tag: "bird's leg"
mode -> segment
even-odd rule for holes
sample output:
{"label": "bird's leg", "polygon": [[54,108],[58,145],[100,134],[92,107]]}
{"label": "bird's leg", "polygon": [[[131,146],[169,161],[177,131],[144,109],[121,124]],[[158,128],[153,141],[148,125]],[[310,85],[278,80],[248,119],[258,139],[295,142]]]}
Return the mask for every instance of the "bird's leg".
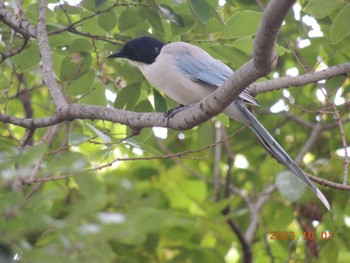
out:
{"label": "bird's leg", "polygon": [[181,104],[177,106],[176,107],[169,110],[164,113],[164,118],[168,121],[169,119],[174,117],[177,113],[182,111],[192,106],[192,104],[187,105],[183,105]]}

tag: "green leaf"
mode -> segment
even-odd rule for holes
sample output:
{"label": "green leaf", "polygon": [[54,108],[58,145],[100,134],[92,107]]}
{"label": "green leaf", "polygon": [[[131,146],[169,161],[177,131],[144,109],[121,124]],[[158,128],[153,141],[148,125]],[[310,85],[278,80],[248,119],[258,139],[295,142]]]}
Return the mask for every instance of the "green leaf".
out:
{"label": "green leaf", "polygon": [[148,100],[144,100],[139,103],[138,103],[134,109],[134,111],[139,112],[154,112],[154,110],[152,105]]}
{"label": "green leaf", "polygon": [[253,38],[250,36],[248,37],[246,37],[240,38],[232,43],[232,46],[242,51],[248,55],[250,55],[252,53],[254,42]]}
{"label": "green leaf", "polygon": [[249,60],[249,57],[245,54],[239,50],[230,46],[216,45],[210,46],[210,50],[211,49],[217,53],[217,54],[222,57],[219,57],[220,60],[230,61],[230,66],[235,69],[239,67],[247,61]]}
{"label": "green leaf", "polygon": [[[72,192],[75,194],[71,201],[69,218],[70,217],[74,223],[75,220],[81,221],[79,219],[83,218],[86,216],[95,216],[99,212],[106,206],[107,198],[105,191],[105,188],[103,184],[94,173],[86,173],[79,176],[76,176],[70,180],[74,183],[75,188]],[[83,232],[84,221],[79,226],[79,231]]]}
{"label": "green leaf", "polygon": [[226,127],[230,127],[230,120],[231,120],[226,114],[222,113],[218,114],[216,117],[215,115],[215,119],[219,121]]}
{"label": "green leaf", "polygon": [[84,104],[93,105],[97,105],[106,106],[107,104],[107,102],[105,92],[105,87],[103,84],[99,83],[95,83],[90,91],[80,99],[80,103]]}
{"label": "green leaf", "polygon": [[50,36],[49,37],[50,46],[55,47],[63,47],[71,45],[72,42],[74,38],[73,38],[72,34],[71,34],[67,32],[63,32],[59,34],[55,34]]}
{"label": "green leaf", "polygon": [[118,25],[120,31],[123,32],[133,28],[144,22],[145,19],[142,12],[143,9],[139,7],[132,7],[134,8],[129,8],[122,12],[119,18]]}
{"label": "green leaf", "polygon": [[[218,9],[218,1],[212,1],[211,5],[209,1],[209,6],[211,10],[211,14],[216,18],[217,22],[219,22],[220,25],[221,23],[221,28],[224,27],[226,27],[226,24],[222,15],[221,14],[221,9]],[[216,30],[218,31],[221,29]]]}
{"label": "green leaf", "polygon": [[180,25],[173,23],[170,24],[171,32],[171,33],[173,36],[184,35],[184,34],[189,32],[194,28],[196,24],[194,18],[193,20],[193,15],[191,15],[181,14],[181,18],[183,23],[184,24]]}
{"label": "green leaf", "polygon": [[91,70],[87,72],[79,78],[74,80],[71,82],[69,84],[67,88],[67,94],[71,96],[75,96],[80,95],[87,93],[91,89],[93,84],[95,80],[95,76],[96,72],[92,69]]}
{"label": "green leaf", "polygon": [[162,95],[155,89],[153,89],[154,103],[156,113],[157,112],[165,112],[167,109],[167,105],[166,101]]}
{"label": "green leaf", "polygon": [[292,209],[277,199],[270,203],[263,213],[270,219],[266,224],[266,229],[271,230],[275,230],[286,229],[287,226],[292,222],[295,217],[293,213],[293,209]]}
{"label": "green leaf", "polygon": [[71,81],[78,78],[86,73],[90,68],[92,61],[92,57],[89,53],[83,52],[76,52],[78,53],[73,53],[66,56],[62,62],[61,67],[60,75],[60,79],[63,81]]}
{"label": "green leaf", "polygon": [[142,144],[141,146],[140,144],[140,149],[141,149],[145,152],[151,153],[151,154],[160,156],[165,154],[158,149],[160,148],[157,148],[153,147],[148,144]]}
{"label": "green leaf", "polygon": [[[215,139],[215,134],[214,136],[215,130],[212,121],[207,121],[198,126],[198,143],[199,147],[204,147],[208,146],[209,142],[213,142]],[[216,118],[218,116],[215,116],[215,120]],[[225,116],[224,114],[221,115]],[[219,113],[218,117],[220,115]],[[228,119],[227,116],[226,119]]]}
{"label": "green leaf", "polygon": [[288,200],[293,202],[298,200],[303,194],[304,193],[306,188],[306,184],[297,178],[292,172],[288,171],[284,171],[280,173],[279,173],[276,178],[276,185],[280,192],[282,196],[283,196]]}
{"label": "green leaf", "polygon": [[240,11],[233,14],[227,23],[227,27],[231,36],[237,38],[251,36],[255,35],[259,25],[262,18],[262,13],[249,10],[244,10],[246,11]]}
{"label": "green leaf", "polygon": [[104,4],[108,1],[106,0],[95,0],[95,4],[97,8],[102,7],[100,6],[104,6]]}
{"label": "green leaf", "polygon": [[340,75],[326,80],[326,82],[325,86],[330,88],[335,92],[338,88],[342,86],[347,79],[347,77],[342,75]]}
{"label": "green leaf", "polygon": [[[244,38],[239,38],[239,39],[231,43],[232,46],[242,51],[248,55],[251,55],[253,48],[254,43],[254,39],[251,37],[242,37]],[[278,55],[281,56],[285,54],[286,53],[290,53],[290,50],[278,44],[276,44],[275,47],[275,49]]]}
{"label": "green leaf", "polygon": [[[34,3],[32,4],[31,4],[24,9],[26,13],[27,19],[31,22],[37,24],[38,20],[38,15],[39,5],[38,3]],[[51,22],[55,22],[55,16],[53,12],[49,9],[47,7],[46,12],[46,21],[47,23]]]}
{"label": "green leaf", "polygon": [[[61,3],[59,7],[56,7],[54,11],[56,11],[56,9],[60,9],[62,8],[66,14],[72,15],[76,15],[81,13],[81,9],[77,6],[75,6],[71,5],[66,2],[62,2],[64,3]],[[52,1],[55,2],[56,2],[56,0]]]}
{"label": "green leaf", "polygon": [[[142,100],[144,101],[139,102],[133,110],[136,112],[154,112],[154,110],[151,103],[147,100]],[[143,143],[147,141],[152,135],[153,134],[151,129],[143,129],[141,133],[136,137],[135,138],[139,143]]]}
{"label": "green leaf", "polygon": [[101,131],[90,124],[86,122],[85,124],[99,137],[101,138],[103,142],[107,144],[112,143],[112,141],[110,137]]}
{"label": "green leaf", "polygon": [[[133,245],[137,245],[141,243],[146,241],[146,234],[151,233],[158,232],[166,223],[168,219],[171,215],[167,211],[149,207],[138,207],[129,211],[126,222],[122,226],[113,236],[119,242],[123,244]],[[142,262],[138,260],[135,261],[135,259],[130,261],[130,257],[129,256],[127,262]]]}
{"label": "green leaf", "polygon": [[144,207],[139,207],[139,208],[132,211],[131,212],[128,216],[129,216],[131,223],[133,220],[135,224],[134,227],[138,226],[139,231],[144,232],[153,232],[158,230],[166,221],[170,216],[167,212],[167,211],[154,208]]}
{"label": "green leaf", "polygon": [[90,41],[86,40],[86,38],[79,38],[72,41],[70,48],[70,53],[74,53],[83,52],[88,53],[93,50],[93,46]]}
{"label": "green leaf", "polygon": [[123,143],[127,145],[129,145],[135,148],[141,149],[141,147],[139,143],[135,140],[132,138],[128,138],[124,140]]}
{"label": "green leaf", "polygon": [[149,22],[154,29],[160,32],[164,33],[164,28],[161,20],[159,14],[154,11],[148,8],[143,8],[143,14],[144,16]]}
{"label": "green leaf", "polygon": [[51,174],[55,172],[67,172],[80,171],[86,168],[89,164],[85,157],[81,153],[73,152],[68,151],[61,154],[56,154],[52,160],[52,161],[47,164],[46,170],[47,173]]}
{"label": "green leaf", "polygon": [[291,53],[291,50],[284,47],[278,44],[275,45],[275,50],[278,56],[281,56],[287,53],[287,54]]}
{"label": "green leaf", "polygon": [[31,44],[20,53],[13,57],[13,59],[19,73],[22,73],[32,69],[38,65],[40,61],[40,55],[38,46],[35,44]]}
{"label": "green leaf", "polygon": [[350,3],[349,3],[337,14],[332,24],[331,29],[330,35],[331,41],[334,45],[338,43],[348,35],[349,35],[350,31],[350,25],[349,21],[350,15]]}
{"label": "green leaf", "polygon": [[326,243],[324,245],[322,248],[320,258],[323,259],[323,262],[339,262],[337,261],[339,254],[339,245],[337,239],[334,238],[334,236],[332,240],[322,241]]}
{"label": "green leaf", "polygon": [[103,184],[95,175],[91,174],[87,174],[83,176],[78,176],[74,178],[75,183],[77,183],[79,191],[84,195],[85,199],[93,198],[96,194],[97,193],[104,193],[104,186]]}
{"label": "green leaf", "polygon": [[172,23],[180,27],[184,27],[184,22],[181,16],[177,13],[173,11],[173,9],[168,6],[164,4],[162,4],[159,6],[159,10],[164,17]]}
{"label": "green leaf", "polygon": [[1,72],[0,73],[0,89],[7,89],[9,88],[9,84],[10,84],[9,80],[7,76]]}
{"label": "green leaf", "polygon": [[45,153],[48,147],[46,143],[43,143],[36,146],[28,148],[17,158],[17,161],[21,163],[21,165],[26,166],[30,166],[37,162]]}
{"label": "green leaf", "polygon": [[82,0],[80,4],[79,5],[79,6],[88,10],[92,12],[95,12],[96,10],[96,3],[95,1],[87,0]]}
{"label": "green leaf", "polygon": [[171,204],[172,208],[179,209],[186,209],[196,214],[202,214],[202,209],[198,206],[198,202],[205,200],[207,193],[207,186],[204,181],[189,179],[177,178],[177,180],[169,181],[165,188],[166,194]]}
{"label": "green leaf", "polygon": [[211,6],[204,0],[189,0],[188,3],[192,11],[200,21],[204,24],[209,20],[211,13]]}
{"label": "green leaf", "polygon": [[343,0],[310,0],[304,8],[303,11],[312,15],[313,16],[317,18],[323,18],[329,15],[335,10],[341,6],[345,4]]}
{"label": "green leaf", "polygon": [[98,22],[101,27],[107,31],[111,31],[116,25],[117,23],[116,16],[112,10],[111,11],[100,14],[98,18]]}
{"label": "green leaf", "polygon": [[78,146],[83,143],[89,140],[90,138],[89,136],[75,132],[71,132],[68,137],[69,141],[71,142],[73,146]]}
{"label": "green leaf", "polygon": [[[81,30],[84,32],[88,34],[101,35],[105,35],[106,32],[105,31],[102,27],[100,27],[97,16],[95,16],[93,17],[88,19],[81,22]],[[82,15],[82,17],[91,15],[90,12],[82,12],[81,17]]]}
{"label": "green leaf", "polygon": [[141,91],[141,87],[140,83],[133,83],[129,85],[128,85],[118,92],[117,96],[114,102],[114,108],[127,110],[131,110],[136,104],[140,96]]}
{"label": "green leaf", "polygon": [[114,59],[108,58],[110,59],[106,59],[107,62],[112,64],[114,69],[115,69],[116,75],[118,77],[123,76],[123,80],[124,78],[126,80],[128,84],[144,81],[144,77],[140,71],[140,70],[136,68],[129,63],[124,60],[118,59]]}

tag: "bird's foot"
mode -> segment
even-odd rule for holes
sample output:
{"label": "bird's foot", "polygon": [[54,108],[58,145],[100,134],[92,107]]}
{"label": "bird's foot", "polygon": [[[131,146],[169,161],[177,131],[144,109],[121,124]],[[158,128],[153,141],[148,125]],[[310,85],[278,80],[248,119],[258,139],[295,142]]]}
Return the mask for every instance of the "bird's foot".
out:
{"label": "bird's foot", "polygon": [[180,105],[176,106],[176,107],[169,110],[164,113],[164,115],[163,115],[166,120],[167,124],[169,120],[169,119],[174,117],[177,113],[182,111],[192,106],[190,105]]}

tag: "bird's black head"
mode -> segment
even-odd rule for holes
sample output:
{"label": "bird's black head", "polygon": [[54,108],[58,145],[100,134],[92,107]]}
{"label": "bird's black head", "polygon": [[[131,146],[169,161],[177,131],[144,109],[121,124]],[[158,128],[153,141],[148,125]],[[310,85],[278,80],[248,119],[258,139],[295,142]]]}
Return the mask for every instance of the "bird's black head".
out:
{"label": "bird's black head", "polygon": [[108,58],[126,58],[133,61],[141,62],[147,64],[152,64],[155,60],[164,45],[162,42],[154,38],[146,36],[136,38],[129,41],[123,46],[119,52],[111,54]]}

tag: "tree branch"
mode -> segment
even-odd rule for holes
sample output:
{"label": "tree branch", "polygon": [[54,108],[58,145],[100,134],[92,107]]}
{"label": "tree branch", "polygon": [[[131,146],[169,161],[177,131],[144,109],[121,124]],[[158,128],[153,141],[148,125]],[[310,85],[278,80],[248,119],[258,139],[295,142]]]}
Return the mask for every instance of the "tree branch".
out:
{"label": "tree branch", "polygon": [[285,115],[288,118],[294,121],[304,127],[311,128],[315,127],[314,126],[314,124],[305,120],[299,116],[297,115],[292,114],[291,112],[285,111],[281,114]]}
{"label": "tree branch", "polygon": [[315,72],[308,73],[303,75],[293,77],[291,76],[287,76],[276,79],[260,82],[255,83],[249,86],[249,91],[251,95],[255,96],[260,93],[277,90],[290,87],[295,87],[317,82],[321,80],[329,79],[338,75],[345,75],[350,74],[350,62],[335,66],[322,70]]}
{"label": "tree branch", "polygon": [[276,41],[282,24],[286,16],[290,9],[294,5],[295,0],[273,0],[269,2],[269,3],[263,13],[263,16],[255,37],[254,46],[253,57],[256,69],[264,74],[264,75],[271,71],[277,61],[277,56],[274,50]]}
{"label": "tree branch", "polygon": [[259,213],[268,200],[270,199],[273,193],[276,188],[275,184],[271,185],[268,185],[260,195],[256,203],[250,202],[247,203],[250,211],[250,219],[248,227],[245,233],[245,240],[252,245],[254,237],[258,228],[259,222]]}
{"label": "tree branch", "polygon": [[213,171],[214,177],[214,183],[215,201],[219,201],[221,196],[221,177],[220,162],[222,158],[222,143],[218,143],[223,139],[220,125],[220,121],[215,124],[215,137],[214,158],[214,173]]}
{"label": "tree branch", "polygon": [[39,46],[40,54],[42,58],[42,64],[41,68],[43,79],[48,88],[51,95],[56,106],[56,110],[60,111],[64,107],[68,104],[67,103],[53,74],[52,52],[50,47],[46,29],[46,16],[47,0],[41,0],[39,7],[39,18],[37,30],[37,37]]}
{"label": "tree branch", "polygon": [[322,186],[326,187],[330,187],[334,189],[349,191],[350,189],[350,185],[341,184],[332,182],[328,180],[323,179],[307,173],[305,173],[311,180],[321,185]]}
{"label": "tree branch", "polygon": [[21,46],[13,51],[10,51],[6,53],[0,53],[1,58],[0,60],[0,64],[8,58],[16,55],[17,54],[18,54],[27,46],[29,38],[28,39],[25,35]]}
{"label": "tree branch", "polygon": [[302,149],[299,152],[295,159],[295,163],[300,164],[302,161],[305,155],[315,144],[321,135],[323,126],[322,125],[322,124],[318,122],[318,123],[315,124],[310,135],[307,140],[304,144]]}
{"label": "tree branch", "polygon": [[27,38],[31,37],[36,38],[37,34],[37,30],[36,27],[31,24],[26,20],[20,19],[18,19],[16,15],[7,10],[5,5],[4,5],[3,1],[1,1],[0,5],[0,20],[14,30]]}

